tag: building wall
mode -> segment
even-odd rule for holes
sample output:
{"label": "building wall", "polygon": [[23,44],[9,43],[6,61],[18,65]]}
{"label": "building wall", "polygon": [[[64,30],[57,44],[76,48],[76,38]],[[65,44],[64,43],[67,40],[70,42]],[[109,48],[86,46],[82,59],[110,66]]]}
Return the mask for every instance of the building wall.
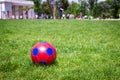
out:
{"label": "building wall", "polygon": [[10,18],[10,17],[12,13],[12,6],[11,8],[12,4],[10,3],[4,2],[6,3],[0,3],[0,19],[6,19]]}
{"label": "building wall", "polygon": [[3,19],[1,18],[5,19],[6,15],[5,8],[5,4],[4,3],[0,3],[0,19]]}
{"label": "building wall", "polygon": [[20,2],[22,3],[19,2],[19,5],[18,3],[6,2],[1,2],[0,0],[0,19],[18,19],[22,18],[23,19],[28,19],[26,18],[31,19],[35,18],[34,17],[34,9],[29,9],[28,11],[22,10],[19,9],[30,7],[34,5],[30,5],[29,3],[29,5],[25,3]]}
{"label": "building wall", "polygon": [[4,10],[6,14],[4,15],[6,16],[5,19],[10,19],[12,15],[12,4],[10,3],[4,3]]}
{"label": "building wall", "polygon": [[29,19],[33,19],[34,17],[34,9],[30,9],[28,12],[28,17]]}
{"label": "building wall", "polygon": [[11,16],[14,16],[15,19],[19,19],[19,12],[17,11],[19,8],[19,6],[15,5],[14,8],[15,8],[15,12],[13,13],[16,13]]}

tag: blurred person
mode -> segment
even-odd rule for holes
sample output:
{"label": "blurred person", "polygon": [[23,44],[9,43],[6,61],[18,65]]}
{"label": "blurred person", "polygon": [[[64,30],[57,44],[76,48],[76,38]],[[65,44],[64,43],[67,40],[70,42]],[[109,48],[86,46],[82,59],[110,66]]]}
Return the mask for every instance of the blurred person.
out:
{"label": "blurred person", "polygon": [[76,17],[80,20],[84,19],[83,18],[83,15],[81,11],[80,14]]}
{"label": "blurred person", "polygon": [[62,6],[60,2],[58,7],[60,18],[61,20],[64,12],[63,6]]}

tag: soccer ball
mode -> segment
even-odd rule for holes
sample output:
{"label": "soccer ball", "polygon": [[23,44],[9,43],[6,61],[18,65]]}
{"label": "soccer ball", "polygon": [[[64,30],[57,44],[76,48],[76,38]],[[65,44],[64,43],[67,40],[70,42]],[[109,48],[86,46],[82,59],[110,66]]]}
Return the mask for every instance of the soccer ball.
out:
{"label": "soccer ball", "polygon": [[56,58],[56,49],[55,48],[51,43],[47,42],[40,42],[36,44],[32,47],[31,54],[31,58],[32,60],[35,64],[48,65],[52,64],[55,60]]}

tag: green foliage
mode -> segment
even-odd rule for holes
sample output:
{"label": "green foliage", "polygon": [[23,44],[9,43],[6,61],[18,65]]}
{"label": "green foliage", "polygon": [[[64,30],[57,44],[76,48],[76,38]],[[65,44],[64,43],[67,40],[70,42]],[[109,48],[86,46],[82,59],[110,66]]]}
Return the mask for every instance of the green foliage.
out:
{"label": "green foliage", "polygon": [[82,14],[84,15],[88,14],[87,9],[86,10],[87,6],[87,5],[86,1],[83,0],[81,3],[80,8],[80,12],[84,13]]}
{"label": "green foliage", "polygon": [[[71,4],[68,3],[68,0],[56,0],[56,4],[59,3],[57,2],[61,2],[63,5],[63,7],[66,13],[72,13],[76,16],[75,17],[81,12],[85,15],[89,15],[88,16],[90,15],[96,18],[96,17],[109,18],[117,18],[119,17],[120,1],[118,0],[108,0],[101,2],[98,3],[98,0],[90,0],[84,1],[86,0],[81,0],[81,4],[78,4],[74,2]],[[41,0],[31,0],[34,1],[34,5],[35,3],[34,8],[35,12],[37,12],[39,16],[41,13],[45,13],[50,15],[53,14],[53,6],[51,4],[51,0],[47,0],[47,2],[44,2],[42,5],[40,1]],[[58,11],[56,10],[55,11],[57,15],[56,16],[58,15]],[[57,5],[56,5],[56,9],[57,9]]]}
{"label": "green foliage", "polygon": [[108,9],[110,9],[110,5],[108,3],[104,2],[100,2],[95,8],[94,6],[94,12],[95,10],[94,16],[97,17],[101,16],[103,18],[107,18],[110,17],[108,18],[113,17],[111,15],[111,11]]}
{"label": "green foliage", "polygon": [[40,0],[33,0],[34,4],[34,11],[39,15],[43,12],[41,6],[40,2],[41,4]]}
{"label": "green foliage", "polygon": [[63,5],[63,9],[66,10],[67,10],[67,9],[69,5],[68,0],[60,0]]}
{"label": "green foliage", "polygon": [[[79,80],[77,79],[84,80],[120,80],[120,31],[119,26],[120,28],[120,22],[118,21],[107,21],[103,20],[97,21],[93,20],[85,20],[81,21],[77,20],[0,20],[0,73],[0,80]],[[57,56],[56,61],[53,65],[49,66],[42,66],[34,65],[31,60],[30,56],[30,52],[33,45],[40,41],[46,41],[50,42],[56,47],[57,51]]]}
{"label": "green foliage", "polygon": [[74,2],[72,2],[71,6],[70,4],[66,12],[69,14],[74,14],[76,16],[74,17],[78,16],[79,12],[80,14],[80,5]]}
{"label": "green foliage", "polygon": [[90,11],[89,10],[90,14],[88,14],[94,16],[95,11],[94,10],[94,9],[97,5],[97,1],[99,0],[88,0],[87,2],[87,6]]}
{"label": "green foliage", "polygon": [[17,10],[15,11],[17,12],[24,11],[28,11],[30,9],[34,7],[27,7],[25,8],[21,7]]}
{"label": "green foliage", "polygon": [[48,3],[49,2],[42,2],[44,3],[40,5],[42,5],[42,10],[43,8],[44,13],[48,14],[52,14],[51,9],[50,11],[50,7]]}
{"label": "green foliage", "polygon": [[106,2],[105,3],[110,6],[109,11],[110,11],[110,15],[114,17],[112,18],[118,18],[119,16],[118,15],[120,7],[120,1],[118,0],[106,0]]}

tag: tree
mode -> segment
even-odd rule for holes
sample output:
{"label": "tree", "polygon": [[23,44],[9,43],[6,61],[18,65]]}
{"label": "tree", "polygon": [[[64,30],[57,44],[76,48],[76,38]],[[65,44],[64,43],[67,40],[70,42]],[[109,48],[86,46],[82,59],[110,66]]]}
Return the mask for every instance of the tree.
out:
{"label": "tree", "polygon": [[43,2],[41,5],[42,7],[43,13],[47,14],[51,14],[51,9],[50,11],[49,4],[47,2]]}
{"label": "tree", "polygon": [[63,9],[66,10],[67,10],[67,9],[69,5],[69,4],[68,0],[61,0],[61,2],[63,5]]}
{"label": "tree", "polygon": [[80,5],[74,2],[71,3],[73,4],[70,4],[66,12],[69,14],[74,14],[75,18],[80,12]]}
{"label": "tree", "polygon": [[[68,10],[67,9],[69,5],[68,0],[47,0],[47,5],[49,6],[49,10],[46,12],[48,12],[53,15],[54,20],[56,17],[57,10],[55,9],[57,9],[57,5],[60,1],[63,5],[64,10]],[[47,6],[47,8],[48,8],[48,7]],[[44,9],[45,9],[45,8],[44,7]]]}
{"label": "tree", "polygon": [[51,0],[47,0],[47,3],[49,7],[50,12],[52,15],[52,11]]}
{"label": "tree", "polygon": [[81,12],[85,15],[86,15],[88,10],[86,1],[85,0],[81,0],[80,3],[80,12]]}
{"label": "tree", "polygon": [[87,8],[89,9],[90,13],[90,15],[94,16],[95,11],[94,10],[94,9],[97,5],[98,0],[87,0]]}
{"label": "tree", "polygon": [[41,0],[33,0],[34,4],[34,11],[36,12],[39,17],[42,12],[43,12],[41,6]]}
{"label": "tree", "polygon": [[110,18],[111,16],[110,9],[110,5],[106,2],[102,2],[98,3],[98,4],[96,8],[97,12],[96,11],[97,16],[99,16],[105,19],[106,18]]}
{"label": "tree", "polygon": [[120,7],[120,0],[107,0],[106,2],[110,5],[111,13],[113,17],[114,18],[118,18],[119,11]]}

